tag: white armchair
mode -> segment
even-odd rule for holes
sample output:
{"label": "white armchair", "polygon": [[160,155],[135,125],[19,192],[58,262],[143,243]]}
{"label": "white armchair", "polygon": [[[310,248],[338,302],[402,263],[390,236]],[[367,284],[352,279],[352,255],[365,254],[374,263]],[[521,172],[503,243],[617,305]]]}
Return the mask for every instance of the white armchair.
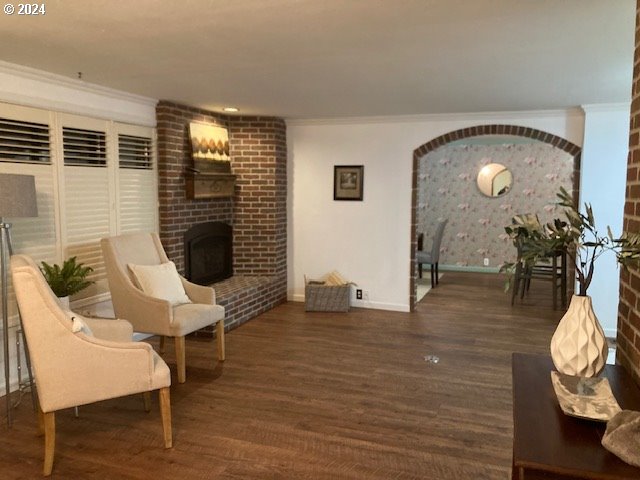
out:
{"label": "white armchair", "polygon": [[[38,395],[41,427],[45,435],[44,475],[51,475],[55,446],[55,411],[122,396],[159,390],[165,447],[169,449],[172,445],[170,401],[170,373],[166,364],[153,350],[149,344],[131,341],[132,326],[124,320],[109,320],[85,319],[71,312],[64,312],[37,266],[29,256],[16,255],[11,258],[11,268],[13,283],[33,366]],[[92,331],[76,329],[82,324],[71,317],[82,318]],[[145,407],[149,401],[145,395]]]}
{"label": "white armchair", "polygon": [[175,341],[176,357],[179,383],[184,383],[186,379],[185,350],[185,335],[210,325],[216,324],[217,352],[218,360],[223,361],[225,356],[224,322],[225,308],[216,304],[215,292],[213,288],[193,284],[180,275],[180,282],[190,302],[176,305],[167,300],[156,298],[147,294],[139,287],[136,279],[128,265],[149,266],[158,266],[170,262],[156,233],[138,233],[105,238],[101,240],[101,245],[106,267],[111,296],[116,316],[130,321],[136,331],[158,335],[162,337],[173,337]]}

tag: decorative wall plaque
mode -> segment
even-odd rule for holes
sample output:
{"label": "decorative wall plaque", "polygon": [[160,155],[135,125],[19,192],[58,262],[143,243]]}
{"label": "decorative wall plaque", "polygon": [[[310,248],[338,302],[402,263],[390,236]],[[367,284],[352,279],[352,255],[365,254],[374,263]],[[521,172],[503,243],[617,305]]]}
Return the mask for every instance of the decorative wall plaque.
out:
{"label": "decorative wall plaque", "polygon": [[193,167],[188,169],[186,180],[187,197],[193,199],[228,197],[233,196],[236,176],[231,173],[231,165],[229,153],[229,147],[228,130],[223,126],[191,122],[189,128],[192,149]]}

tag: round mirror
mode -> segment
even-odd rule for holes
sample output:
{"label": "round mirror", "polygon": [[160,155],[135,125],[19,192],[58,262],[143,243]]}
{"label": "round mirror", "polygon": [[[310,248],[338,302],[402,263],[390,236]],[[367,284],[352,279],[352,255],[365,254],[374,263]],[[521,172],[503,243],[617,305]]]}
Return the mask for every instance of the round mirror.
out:
{"label": "round mirror", "polygon": [[496,163],[492,163],[482,167],[477,176],[477,184],[480,191],[485,195],[489,197],[497,197],[505,195],[511,188],[513,180],[511,172],[504,165]]}

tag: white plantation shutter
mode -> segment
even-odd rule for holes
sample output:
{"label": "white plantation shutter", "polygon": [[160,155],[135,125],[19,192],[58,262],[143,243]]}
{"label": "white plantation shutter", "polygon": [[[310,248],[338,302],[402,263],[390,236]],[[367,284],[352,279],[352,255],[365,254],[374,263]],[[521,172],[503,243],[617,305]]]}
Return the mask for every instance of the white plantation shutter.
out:
{"label": "white plantation shutter", "polygon": [[61,115],[64,169],[63,214],[65,228],[63,232],[64,244],[64,258],[77,257],[77,261],[91,267],[93,271],[88,278],[95,283],[75,296],[74,299],[89,297],[108,292],[105,268],[100,246],[100,239],[111,235],[111,224],[112,220],[110,182],[107,166],[107,122],[66,115]]}
{"label": "white plantation shutter", "polygon": [[[72,298],[89,303],[107,298],[108,288],[105,269],[99,242],[102,237],[136,231],[158,231],[157,170],[155,152],[155,129],[0,103],[0,173],[35,175],[38,209],[38,218],[11,219],[14,251],[32,256],[37,263],[44,261],[61,264],[67,258],[77,256],[77,260],[95,269],[89,279],[96,283]],[[16,311],[14,297],[10,292],[9,307],[13,315]]]}
{"label": "white plantation shutter", "polygon": [[[11,234],[14,253],[30,255],[38,263],[42,261],[53,262],[57,256],[56,215],[55,166],[51,163],[50,116],[46,111],[14,106],[0,111],[0,173],[30,175],[35,176],[38,216],[33,218],[7,218],[6,221],[12,224]],[[11,325],[15,324],[17,312],[14,293],[10,285],[8,304]]]}
{"label": "white plantation shutter", "polygon": [[50,163],[50,137],[48,124],[44,124],[36,122],[29,122],[0,116],[0,155],[5,161],[35,163]]}
{"label": "white plantation shutter", "polygon": [[63,140],[64,162],[65,166],[69,166],[106,167],[107,152],[106,149],[106,133],[102,131],[63,127]]}
{"label": "white plantation shutter", "polygon": [[65,195],[66,239],[65,258],[76,256],[78,261],[94,269],[88,278],[96,283],[79,294],[78,297],[85,297],[107,292],[106,275],[99,240],[110,235],[110,206],[109,184],[105,169],[78,167],[65,167]]}
{"label": "white plantation shutter", "polygon": [[128,125],[117,124],[116,128],[118,132],[118,229],[118,233],[129,233],[139,231],[158,232],[158,225],[157,173],[153,143],[153,130],[146,128]]}

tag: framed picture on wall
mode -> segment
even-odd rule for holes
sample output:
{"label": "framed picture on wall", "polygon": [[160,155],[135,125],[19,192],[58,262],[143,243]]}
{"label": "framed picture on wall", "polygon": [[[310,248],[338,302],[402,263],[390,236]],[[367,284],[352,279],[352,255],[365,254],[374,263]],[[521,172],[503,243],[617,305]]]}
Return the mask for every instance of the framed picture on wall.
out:
{"label": "framed picture on wall", "polygon": [[363,201],[363,176],[364,166],[346,166],[334,166],[334,200],[346,200]]}

